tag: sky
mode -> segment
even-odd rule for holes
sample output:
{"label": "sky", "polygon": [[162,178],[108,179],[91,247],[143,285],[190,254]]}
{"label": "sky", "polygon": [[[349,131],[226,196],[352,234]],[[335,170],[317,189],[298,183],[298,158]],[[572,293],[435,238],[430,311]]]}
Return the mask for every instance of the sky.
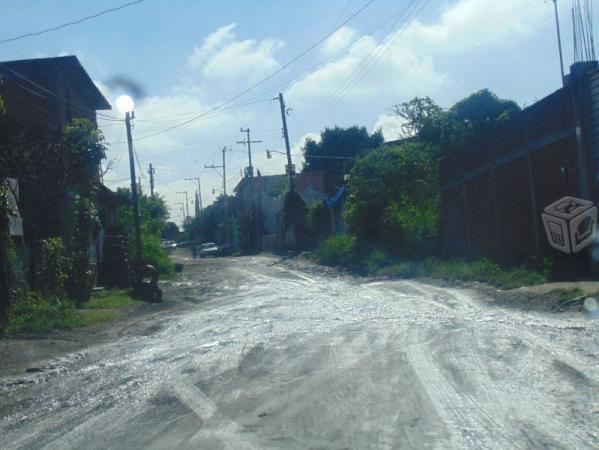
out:
{"label": "sky", "polygon": [[[191,202],[198,184],[185,178],[200,177],[203,205],[208,205],[223,191],[221,169],[205,169],[204,165],[222,165],[222,148],[226,146],[226,186],[230,195],[249,161],[240,128],[250,128],[252,141],[252,163],[264,175],[284,173],[285,157],[277,153],[267,160],[266,150],[284,151],[279,103],[273,99],[282,92],[289,110],[287,119],[294,163],[301,169],[301,147],[307,137],[317,138],[326,127],[360,125],[372,132],[381,128],[386,140],[396,140],[401,123],[392,106],[426,94],[445,107],[485,87],[526,107],[559,88],[561,82],[552,2],[544,0],[299,0],[146,0],[120,10],[61,30],[0,45],[0,61],[75,54],[114,109],[103,113],[122,120],[114,104],[120,94],[134,95],[136,104],[133,134],[144,190],[149,191],[148,164],[155,166],[155,190],[166,199],[173,220],[182,223],[181,205],[186,197],[178,191],[188,191]],[[3,0],[3,22],[0,40],[72,21],[123,4],[128,0]],[[124,123],[102,119],[98,122],[109,144],[108,159],[111,167],[104,177],[109,188],[128,185],[129,170]],[[572,34],[569,17],[570,0],[559,1],[566,70],[572,62]],[[136,86],[135,93],[121,79]]]}

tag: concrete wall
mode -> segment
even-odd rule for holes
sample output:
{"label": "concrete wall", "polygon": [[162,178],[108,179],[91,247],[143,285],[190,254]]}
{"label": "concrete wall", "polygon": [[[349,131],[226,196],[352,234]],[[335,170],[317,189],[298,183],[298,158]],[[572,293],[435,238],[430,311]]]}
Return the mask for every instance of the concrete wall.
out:
{"label": "concrete wall", "polygon": [[[595,64],[574,65],[566,86],[524,110],[514,118],[498,127],[481,139],[478,144],[442,159],[440,166],[442,201],[442,246],[445,256],[467,258],[491,257],[505,263],[519,264],[534,256],[549,255],[560,257],[548,244],[541,219],[541,213],[545,207],[562,197],[568,195],[597,201],[596,166],[593,155],[593,122],[595,115],[591,95],[591,86],[596,80],[599,99],[599,74]],[[578,258],[588,258],[588,253]]]}

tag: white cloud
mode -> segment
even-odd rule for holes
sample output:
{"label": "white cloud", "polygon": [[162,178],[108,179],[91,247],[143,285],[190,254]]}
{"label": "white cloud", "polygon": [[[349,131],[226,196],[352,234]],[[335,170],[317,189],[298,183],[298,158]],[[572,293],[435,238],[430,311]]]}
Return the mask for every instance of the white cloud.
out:
{"label": "white cloud", "polygon": [[[285,94],[288,106],[294,108],[295,118],[288,123],[294,141],[292,148],[293,160],[299,171],[303,160],[300,150],[308,136],[319,140],[319,134],[307,132],[338,124],[342,126],[374,122],[374,129],[381,128],[386,140],[396,139],[401,125],[401,118],[384,112],[391,105],[419,95],[439,96],[446,90],[452,89],[453,78],[461,74],[455,70],[449,73],[443,65],[444,59],[479,48],[491,51],[499,46],[517,45],[536,31],[551,18],[552,9],[539,0],[504,0],[500,2],[485,0],[456,0],[446,4],[437,19],[429,23],[413,20],[402,33],[382,37],[360,34],[352,28],[343,27],[328,39],[317,54],[326,61],[360,37],[360,41],[342,55],[305,74]],[[264,149],[284,150],[280,134],[280,115],[276,103],[236,109],[194,122],[158,136],[135,142],[144,172],[151,161],[156,168],[157,191],[165,196],[170,206],[182,199],[174,191],[189,190],[191,198],[196,183],[182,179],[198,175],[202,178],[203,204],[207,205],[220,193],[212,194],[212,188],[221,188],[222,180],[215,170],[203,170],[204,164],[220,165],[220,149],[226,144],[235,150],[227,156],[228,189],[231,194],[241,169],[247,165],[247,150],[234,142],[243,138],[239,133],[239,126],[252,128],[252,138],[265,141],[252,147],[254,165],[263,175],[284,173],[285,156],[275,154],[271,160],[266,158]],[[284,44],[280,39],[243,39],[238,37],[235,23],[218,28],[207,36],[188,58],[186,67],[190,76],[182,78],[167,94],[150,97],[138,102],[134,133],[137,138],[168,128],[194,116],[186,113],[205,111],[280,67],[276,54]],[[128,185],[128,160],[126,144],[110,146],[108,158],[120,158],[119,166],[108,176],[109,186]],[[124,142],[125,126],[120,122],[100,121],[109,142]],[[322,117],[319,108],[330,99],[337,101],[329,116]],[[96,83],[111,103],[113,94],[104,85]],[[170,120],[157,118],[171,116]]]}
{"label": "white cloud", "polygon": [[325,54],[333,54],[340,51],[346,47],[354,40],[356,33],[351,27],[343,26],[333,34],[325,41],[323,45],[322,50]]}
{"label": "white cloud", "polygon": [[237,40],[235,32],[236,24],[231,24],[222,27],[206,37],[199,48],[195,48],[192,54],[188,59],[188,64],[194,69],[199,69],[204,77],[217,80],[228,79],[236,79],[242,77],[253,79],[271,72],[280,66],[275,57],[275,53],[284,46],[284,42],[276,39],[266,39],[259,41],[251,39]]}
{"label": "white cloud", "polygon": [[435,69],[433,58],[406,47],[400,42],[393,42],[393,35],[380,42],[370,36],[363,36],[344,56],[325,65],[296,82],[289,91],[289,96],[299,100],[308,97],[316,98],[334,95],[354,99],[376,96],[396,96],[430,94],[435,92],[446,83],[446,76]]}
{"label": "white cloud", "polygon": [[394,140],[399,139],[401,130],[401,126],[405,123],[404,119],[397,115],[387,114],[381,114],[378,118],[372,130],[373,132],[377,130],[381,129],[384,137],[384,141],[390,141]]}
{"label": "white cloud", "polygon": [[502,45],[530,34],[542,23],[546,22],[551,16],[552,10],[545,2],[536,0],[504,0],[500,1],[478,0],[461,0],[446,8],[437,23],[426,25],[418,21],[413,21],[404,34],[403,41],[411,47],[416,47],[437,53],[444,52],[462,52],[478,47],[490,45]]}
{"label": "white cloud", "polygon": [[[345,55],[304,76],[291,87],[289,96],[301,101],[308,97],[316,98],[335,95],[353,100],[392,95],[397,99],[427,94],[432,96],[451,85],[451,78],[435,65],[436,56],[446,56],[479,48],[487,48],[504,45],[529,35],[550,18],[552,11],[544,2],[536,0],[504,0],[500,2],[492,2],[488,0],[461,0],[446,6],[437,22],[426,25],[417,19],[410,22],[405,29],[400,29],[380,40],[365,34]],[[355,31],[345,26],[326,42],[325,49],[338,50],[355,40]]]}

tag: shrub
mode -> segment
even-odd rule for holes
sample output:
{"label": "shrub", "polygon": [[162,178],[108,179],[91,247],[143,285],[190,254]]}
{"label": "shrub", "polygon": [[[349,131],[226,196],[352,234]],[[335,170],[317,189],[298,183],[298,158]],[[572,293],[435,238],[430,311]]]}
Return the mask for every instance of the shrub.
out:
{"label": "shrub", "polygon": [[378,148],[360,159],[350,173],[349,184],[350,195],[347,200],[344,216],[350,230],[362,241],[382,246],[404,256],[431,254],[435,249],[435,244],[438,237],[439,209],[439,192],[436,148],[417,142],[409,142],[398,146]]}
{"label": "shrub", "polygon": [[142,236],[142,258],[144,263],[153,265],[162,275],[171,276],[175,273],[174,263],[170,260],[168,253],[160,247],[160,240],[159,236],[146,234]]}
{"label": "shrub", "polygon": [[41,261],[37,268],[36,279],[36,287],[42,296],[47,297],[60,298],[64,296],[65,286],[68,276],[67,272],[68,268],[68,260],[65,255],[65,248],[61,238],[56,237],[46,239],[41,242]]}
{"label": "shrub", "polygon": [[78,315],[73,302],[55,297],[51,298],[45,297],[36,292],[17,290],[14,295],[13,302],[9,310],[9,322],[5,332],[11,334],[22,331],[49,331],[59,328],[64,328],[69,329],[78,326],[84,325],[84,321]]}
{"label": "shrub", "polygon": [[357,239],[353,236],[341,234],[332,236],[321,242],[314,251],[314,254],[319,263],[327,265],[336,265],[348,267],[356,266],[357,262]]}
{"label": "shrub", "polygon": [[376,249],[371,251],[362,259],[362,263],[367,273],[372,274],[376,273],[380,269],[390,265],[392,261],[392,257],[387,253],[381,250]]}

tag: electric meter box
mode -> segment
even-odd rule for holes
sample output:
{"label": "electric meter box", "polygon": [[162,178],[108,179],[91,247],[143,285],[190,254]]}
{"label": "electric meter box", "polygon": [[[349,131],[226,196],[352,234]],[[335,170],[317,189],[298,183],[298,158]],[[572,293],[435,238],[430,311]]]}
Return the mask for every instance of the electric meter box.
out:
{"label": "electric meter box", "polygon": [[590,201],[567,196],[553,203],[545,208],[542,218],[545,229],[549,242],[552,247],[565,253],[577,253],[589,245],[594,239],[597,228],[597,209],[593,202]]}

